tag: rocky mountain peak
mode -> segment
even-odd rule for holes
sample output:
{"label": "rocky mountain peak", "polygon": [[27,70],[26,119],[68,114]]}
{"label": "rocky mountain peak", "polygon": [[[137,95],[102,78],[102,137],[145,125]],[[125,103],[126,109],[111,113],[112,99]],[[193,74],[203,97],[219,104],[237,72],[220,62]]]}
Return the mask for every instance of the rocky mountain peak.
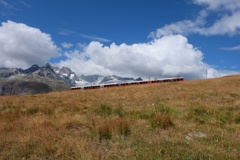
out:
{"label": "rocky mountain peak", "polygon": [[52,66],[45,66],[38,69],[38,70],[33,73],[36,74],[42,77],[46,77],[53,80],[59,80],[59,78],[51,67]]}
{"label": "rocky mountain peak", "polygon": [[69,83],[65,81],[58,76],[53,69],[50,64],[46,64],[45,66],[41,67],[37,66],[39,65],[33,64],[30,68],[26,69],[9,68],[1,69],[0,72],[0,95],[11,95],[20,94],[41,93],[45,93],[50,91],[65,90],[70,88],[70,87]]}
{"label": "rocky mountain peak", "polygon": [[41,68],[36,64],[35,64],[30,67],[32,68]]}
{"label": "rocky mountain peak", "polygon": [[134,80],[136,81],[142,81],[144,80],[140,77],[136,79]]}
{"label": "rocky mountain peak", "polygon": [[79,80],[78,76],[70,69],[71,68],[65,67],[59,68],[54,66],[51,66],[51,67],[59,78],[63,80],[69,84],[69,85],[74,86],[75,86],[77,80],[78,82]]}
{"label": "rocky mountain peak", "polygon": [[36,64],[32,65],[30,68],[23,70],[24,69],[19,69],[20,72],[26,74],[30,74],[34,72],[39,69],[41,68],[37,65]]}

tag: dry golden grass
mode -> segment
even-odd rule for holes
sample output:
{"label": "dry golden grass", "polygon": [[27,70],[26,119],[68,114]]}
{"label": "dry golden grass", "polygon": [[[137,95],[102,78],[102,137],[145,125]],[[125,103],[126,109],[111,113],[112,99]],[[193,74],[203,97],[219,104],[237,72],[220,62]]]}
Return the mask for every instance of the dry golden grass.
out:
{"label": "dry golden grass", "polygon": [[240,76],[224,77],[224,78],[161,84],[151,84],[118,88],[112,88],[84,91],[80,90],[74,91],[57,92],[46,94],[37,95],[0,97],[0,159],[98,159],[169,159],[240,159]]}

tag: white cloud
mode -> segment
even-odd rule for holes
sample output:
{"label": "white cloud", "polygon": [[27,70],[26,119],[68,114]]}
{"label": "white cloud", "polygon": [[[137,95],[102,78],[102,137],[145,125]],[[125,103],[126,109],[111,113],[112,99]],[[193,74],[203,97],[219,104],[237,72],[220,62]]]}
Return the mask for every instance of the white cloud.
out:
{"label": "white cloud", "polygon": [[194,4],[195,3],[199,5],[206,5],[209,10],[217,10],[221,9],[219,10],[225,9],[233,11],[238,10],[239,10],[240,6],[240,1],[238,0],[194,0]]}
{"label": "white cloud", "polygon": [[79,75],[82,74],[89,75],[93,74],[110,75],[114,74],[116,75],[136,77],[140,76],[145,78],[149,76],[153,78],[156,78],[172,76],[183,76],[189,79],[193,79],[204,78],[206,71],[206,69],[210,67],[202,62],[203,56],[202,52],[189,44],[187,38],[178,34],[173,36],[166,36],[155,40],[148,43],[144,43],[129,45],[125,44],[117,45],[113,43],[109,46],[105,46],[98,42],[92,42],[81,51],[76,50],[72,52],[67,52],[65,53],[67,60],[61,62],[55,65],[62,66],[68,66]]}
{"label": "white cloud", "polygon": [[92,41],[107,42],[111,42],[112,40],[100,37],[93,35],[89,35],[75,32],[75,31],[64,29],[59,29],[58,35],[59,34],[65,36],[81,37],[88,39]]}
{"label": "white cloud", "polygon": [[71,51],[64,54],[68,58],[54,65],[61,67],[66,66],[70,68],[79,75],[83,74],[86,75],[98,74],[103,75],[118,75],[123,76],[148,78],[149,76],[152,78],[157,78],[177,76],[182,76],[188,79],[201,79],[206,78],[206,70],[207,72],[207,78],[210,78],[224,76],[232,74],[240,74],[237,72],[222,70],[217,70],[207,64],[203,63],[203,53],[199,50],[188,43],[188,39],[181,35],[169,35],[147,43],[142,43],[130,45],[125,44],[117,45],[113,43],[109,46],[105,46],[99,42],[92,42],[80,50]]}
{"label": "white cloud", "polygon": [[208,68],[206,74],[207,72],[206,77],[207,78],[213,78],[226,76],[233,75],[239,75],[240,73],[235,71],[223,70],[217,70],[213,68],[209,68],[209,70]]}
{"label": "white cloud", "polygon": [[66,49],[70,49],[69,48],[73,47],[73,45],[74,44],[65,42],[61,44],[62,47]]}
{"label": "white cloud", "polygon": [[40,31],[39,29],[31,27],[21,23],[17,23],[10,21],[2,22],[2,26],[0,26],[0,63],[0,67],[23,67],[23,68],[31,66],[33,64],[44,65],[50,58],[54,57],[59,56],[58,49],[52,40],[50,35],[47,34]]}
{"label": "white cloud", "polygon": [[158,29],[154,32],[151,32],[149,36],[149,37],[156,38],[156,37],[158,38],[164,36],[177,34],[186,35],[194,33],[202,33],[203,31],[200,26],[203,26],[205,23],[206,22],[202,19],[200,18],[195,21],[187,20],[181,21],[174,23],[166,25],[163,27]]}
{"label": "white cloud", "polygon": [[0,0],[0,5],[1,5],[6,8],[9,9],[14,8],[13,5],[12,5],[4,0]]}
{"label": "white cloud", "polygon": [[240,11],[238,11],[231,15],[226,15],[224,16],[213,24],[213,25],[207,28],[204,28],[205,32],[204,30],[203,34],[210,35],[231,35],[240,34]]}
{"label": "white cloud", "polygon": [[24,1],[21,1],[21,4],[25,6],[25,7],[32,8],[31,5]]}
{"label": "white cloud", "polygon": [[92,35],[81,34],[82,37],[89,39],[93,41],[106,42],[111,42],[111,40],[109,39],[99,37]]}
{"label": "white cloud", "polygon": [[78,49],[82,49],[86,47],[88,45],[84,43],[77,43],[77,45],[76,45]]}
{"label": "white cloud", "polygon": [[224,50],[240,50],[240,45],[232,47],[221,48]]}
{"label": "white cloud", "polygon": [[[194,0],[194,4],[203,5],[207,7],[200,12],[198,17],[196,17],[196,20],[185,20],[166,25],[158,29],[154,32],[152,32],[149,36],[154,38],[159,37],[160,37],[172,34],[183,34],[181,35],[195,34],[208,35],[206,36],[213,35],[231,35],[240,34],[240,1],[238,0],[227,0],[229,1],[223,0]],[[207,21],[209,14],[216,14],[215,16],[220,18],[211,23],[207,22]]]}
{"label": "white cloud", "polygon": [[75,32],[70,30],[64,29],[59,29],[58,33],[59,35],[68,36],[74,36],[79,35]]}
{"label": "white cloud", "polygon": [[15,8],[13,5],[8,2],[4,0],[0,0],[0,16],[3,16],[4,17],[8,15],[12,15],[12,10],[16,9]]}

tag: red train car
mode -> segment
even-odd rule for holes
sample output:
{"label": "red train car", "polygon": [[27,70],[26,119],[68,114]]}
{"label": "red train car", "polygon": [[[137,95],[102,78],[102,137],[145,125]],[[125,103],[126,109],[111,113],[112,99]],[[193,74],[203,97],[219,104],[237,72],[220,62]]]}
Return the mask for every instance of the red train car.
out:
{"label": "red train car", "polygon": [[71,90],[80,90],[78,89],[87,90],[96,89],[105,88],[120,87],[134,85],[148,84],[157,83],[162,83],[173,82],[177,82],[184,81],[184,78],[182,77],[175,77],[173,78],[167,78],[151,80],[143,81],[136,81],[120,83],[113,83],[101,85],[90,85],[78,87],[72,87]]}

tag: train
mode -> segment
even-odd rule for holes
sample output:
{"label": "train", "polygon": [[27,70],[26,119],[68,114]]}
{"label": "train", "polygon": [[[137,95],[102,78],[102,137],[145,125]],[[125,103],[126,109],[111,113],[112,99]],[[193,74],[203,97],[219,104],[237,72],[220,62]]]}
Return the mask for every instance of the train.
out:
{"label": "train", "polygon": [[71,90],[89,90],[96,89],[107,88],[120,87],[136,85],[149,84],[160,83],[175,82],[179,82],[184,81],[184,78],[182,77],[175,77],[171,78],[167,78],[151,80],[135,81],[128,82],[116,83],[101,84],[95,85],[90,85],[75,87],[71,87]]}

